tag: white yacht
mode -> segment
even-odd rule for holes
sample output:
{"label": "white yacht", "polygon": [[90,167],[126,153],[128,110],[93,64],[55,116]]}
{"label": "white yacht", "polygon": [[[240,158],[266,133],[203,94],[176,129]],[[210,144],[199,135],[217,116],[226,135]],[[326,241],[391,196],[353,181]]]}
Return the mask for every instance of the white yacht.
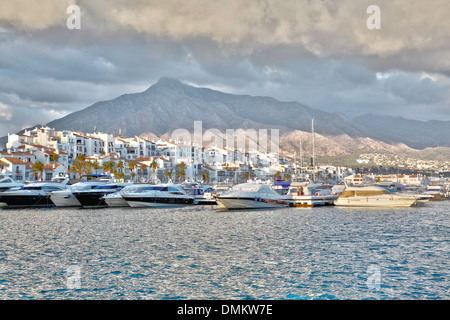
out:
{"label": "white yacht", "polygon": [[[0,194],[5,191],[14,190],[14,189],[18,189],[24,186],[26,184],[18,182],[12,178],[8,175],[1,174],[0,177]],[[4,202],[0,202],[0,208],[5,207],[8,205]]]}
{"label": "white yacht", "polygon": [[10,190],[13,188],[19,188],[25,185],[24,183],[21,183],[15,180],[8,175],[0,174],[0,193],[6,191]]}
{"label": "white yacht", "polygon": [[176,207],[190,205],[194,204],[194,198],[186,193],[180,185],[172,184],[166,184],[162,185],[156,185],[150,186],[143,190],[132,192],[125,192],[121,195],[128,203],[132,207]]}
{"label": "white yacht", "polygon": [[151,184],[136,184],[138,185],[133,185],[127,186],[124,188],[116,192],[107,194],[103,196],[103,200],[106,202],[108,206],[113,207],[129,207],[129,206],[128,202],[121,196],[125,193],[142,191],[151,186],[153,185]]}
{"label": "white yacht", "polygon": [[66,189],[68,180],[68,178],[61,182],[48,181],[46,182],[34,182],[23,186],[18,189],[14,188],[3,192],[0,195],[0,203],[6,204],[6,208],[25,208],[54,207],[55,205],[50,198],[51,192]]}
{"label": "white yacht", "polygon": [[446,189],[444,185],[436,184],[432,185],[427,185],[424,193],[431,196],[430,200],[433,201],[440,201],[449,199],[446,196]]}
{"label": "white yacht", "polygon": [[196,185],[183,186],[184,191],[189,195],[191,195],[194,199],[194,204],[203,205],[215,205],[217,204],[216,200],[213,195],[213,190],[210,186],[204,185],[198,185],[194,184]]}
{"label": "white yacht", "polygon": [[81,204],[83,208],[95,208],[106,207],[109,205],[105,201],[103,197],[108,194],[110,194],[119,191],[124,188],[133,184],[132,182],[120,182],[118,183],[109,183],[102,185],[97,186],[92,189],[88,190],[73,191],[73,194]]}
{"label": "white yacht", "polygon": [[252,183],[242,183],[234,186],[229,190],[222,193],[216,196],[216,201],[221,208],[230,209],[253,209],[276,208],[284,207],[288,206],[288,198],[278,193],[268,185]]}
{"label": "white yacht", "polygon": [[347,185],[344,191],[334,203],[337,206],[366,207],[409,207],[419,205],[418,198],[414,195],[409,195],[390,191],[385,188],[378,186],[359,186],[349,187]]}
{"label": "white yacht", "polygon": [[289,190],[287,194],[288,198],[289,206],[294,207],[310,207],[330,205],[334,205],[334,201],[339,197],[338,193],[333,191],[331,187],[327,187],[320,183],[313,183],[310,179],[309,181],[299,182],[294,182],[290,184]]}
{"label": "white yacht", "polygon": [[100,181],[96,180],[94,181],[81,181],[69,186],[64,190],[53,191],[50,196],[50,198],[55,205],[59,207],[78,207],[82,205],[73,194],[74,191],[90,190],[98,186],[105,185],[108,181]]}

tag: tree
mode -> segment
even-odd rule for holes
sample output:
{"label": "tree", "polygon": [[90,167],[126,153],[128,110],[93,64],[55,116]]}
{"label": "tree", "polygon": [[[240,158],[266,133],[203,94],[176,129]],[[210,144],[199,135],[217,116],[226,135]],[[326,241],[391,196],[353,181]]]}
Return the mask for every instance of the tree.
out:
{"label": "tree", "polygon": [[169,171],[165,173],[166,177],[167,175],[169,179],[172,177],[172,173],[174,172],[171,171]]}
{"label": "tree", "polygon": [[143,178],[145,178],[146,169],[148,168],[148,165],[147,165],[143,163],[140,165],[140,169],[141,168],[143,174]]}
{"label": "tree", "polygon": [[38,177],[38,180],[42,181],[44,168],[44,164],[40,161],[38,161],[32,166],[33,176],[34,177]]}
{"label": "tree", "polygon": [[111,173],[113,169],[115,164],[114,163],[113,161],[110,161],[106,162],[103,166],[103,170],[104,168],[105,173],[109,173],[109,174]]}
{"label": "tree", "polygon": [[124,167],[123,161],[120,160],[117,165],[118,169],[119,167],[119,172],[123,172],[122,171]]}
{"label": "tree", "polygon": [[93,163],[93,168],[95,171],[97,175],[98,173],[98,171],[97,170],[101,168],[101,167],[97,160],[96,159]]}
{"label": "tree", "polygon": [[247,170],[246,172],[244,172],[241,179],[245,180],[243,181],[248,181],[249,177],[250,179],[250,174]]}
{"label": "tree", "polygon": [[185,172],[186,164],[184,162],[180,162],[180,163],[176,165],[177,169],[180,169],[179,171],[177,170],[176,177],[179,178],[177,177],[183,178],[184,181],[185,176]]}
{"label": "tree", "polygon": [[156,176],[156,171],[158,166],[155,160],[153,159],[151,163],[150,162],[150,167],[153,171],[154,176]]}
{"label": "tree", "polygon": [[58,154],[54,154],[50,157],[54,164],[55,163],[56,163],[59,158],[59,155]]}
{"label": "tree", "polygon": [[202,177],[204,181],[209,183],[209,171],[205,169],[205,170],[202,171]]}
{"label": "tree", "polygon": [[79,177],[79,180],[81,180],[83,173],[87,174],[89,173],[89,169],[87,165],[84,160],[84,157],[80,157],[78,155],[76,159],[70,167],[68,171],[71,172],[78,173]]}
{"label": "tree", "polygon": [[130,162],[129,162],[128,166],[131,171],[132,180],[134,180],[135,174],[135,170],[137,166],[136,162],[134,160]]}

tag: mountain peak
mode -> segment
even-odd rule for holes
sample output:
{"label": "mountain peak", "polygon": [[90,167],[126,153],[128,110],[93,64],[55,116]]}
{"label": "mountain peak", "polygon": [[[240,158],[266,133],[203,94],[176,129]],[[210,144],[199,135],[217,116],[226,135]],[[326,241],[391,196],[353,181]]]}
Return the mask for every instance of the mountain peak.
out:
{"label": "mountain peak", "polygon": [[179,80],[174,78],[166,77],[161,77],[152,87],[156,86],[160,87],[175,88],[184,87],[184,84]]}

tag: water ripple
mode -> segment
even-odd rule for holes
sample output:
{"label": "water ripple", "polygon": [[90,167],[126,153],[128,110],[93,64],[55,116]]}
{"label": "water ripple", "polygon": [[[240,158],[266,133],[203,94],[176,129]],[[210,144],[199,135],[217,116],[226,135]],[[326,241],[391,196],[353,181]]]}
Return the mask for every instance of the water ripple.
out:
{"label": "water ripple", "polygon": [[0,299],[300,299],[450,299],[449,263],[450,259],[449,222],[446,202],[435,202],[424,208],[373,210],[359,210],[330,207],[307,210],[300,208],[289,208],[272,211],[221,211],[204,206],[176,209],[134,209],[130,208],[89,210],[71,209],[37,210],[0,210]]}

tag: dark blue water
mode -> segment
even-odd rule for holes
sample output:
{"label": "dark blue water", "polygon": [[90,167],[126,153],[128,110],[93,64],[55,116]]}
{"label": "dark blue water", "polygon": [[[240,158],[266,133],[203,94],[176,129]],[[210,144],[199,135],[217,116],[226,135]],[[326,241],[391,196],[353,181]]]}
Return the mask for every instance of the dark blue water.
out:
{"label": "dark blue water", "polygon": [[425,208],[373,209],[367,210],[330,207],[307,209],[293,208],[265,211],[223,211],[204,206],[199,206],[176,209],[96,209],[0,210],[0,299],[269,299],[450,299],[450,223],[449,214],[450,202],[430,202]]}

